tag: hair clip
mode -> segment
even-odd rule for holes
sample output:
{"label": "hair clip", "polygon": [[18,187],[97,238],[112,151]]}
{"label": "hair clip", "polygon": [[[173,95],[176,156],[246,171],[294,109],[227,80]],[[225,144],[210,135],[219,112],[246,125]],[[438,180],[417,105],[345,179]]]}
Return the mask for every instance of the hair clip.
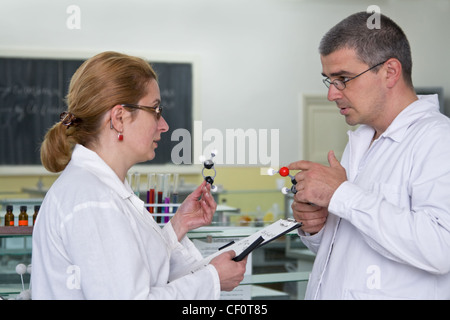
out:
{"label": "hair clip", "polygon": [[78,119],[71,113],[66,111],[60,114],[60,120],[62,124],[68,127],[76,121]]}

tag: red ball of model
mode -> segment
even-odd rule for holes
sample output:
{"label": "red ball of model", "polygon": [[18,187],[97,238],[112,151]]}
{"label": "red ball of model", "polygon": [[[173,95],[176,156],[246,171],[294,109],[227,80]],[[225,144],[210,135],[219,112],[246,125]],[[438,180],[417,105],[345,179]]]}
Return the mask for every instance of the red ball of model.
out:
{"label": "red ball of model", "polygon": [[286,167],[282,167],[281,169],[280,167],[279,174],[284,177],[285,177],[289,175],[289,169]]}

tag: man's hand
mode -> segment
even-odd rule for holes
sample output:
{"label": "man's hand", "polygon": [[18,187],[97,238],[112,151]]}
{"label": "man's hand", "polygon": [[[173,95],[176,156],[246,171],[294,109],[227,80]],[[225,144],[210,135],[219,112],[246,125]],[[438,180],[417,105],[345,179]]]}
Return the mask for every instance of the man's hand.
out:
{"label": "man's hand", "polygon": [[332,196],[336,190],[343,182],[347,180],[345,169],[340,164],[336,158],[333,151],[328,152],[328,161],[330,166],[326,166],[316,163],[308,161],[300,161],[292,163],[287,167],[291,170],[302,170],[295,175],[297,192],[294,196],[294,201],[292,204],[293,215],[296,220],[302,223],[301,229],[305,232],[312,234],[319,232],[324,225],[328,215],[328,206]]}
{"label": "man's hand", "polygon": [[343,182],[347,180],[345,169],[340,164],[336,158],[333,151],[328,152],[328,161],[331,166],[326,166],[316,163],[303,160],[292,163],[287,167],[291,170],[302,170],[295,175],[297,192],[294,198],[299,202],[308,203],[312,203],[321,207],[328,207],[330,201],[332,196],[336,190]]}
{"label": "man's hand", "polygon": [[328,209],[314,205],[301,202],[297,201],[294,196],[294,201],[291,206],[293,211],[293,215],[295,220],[302,223],[301,229],[305,232],[312,234],[319,232],[325,224],[328,214]]}

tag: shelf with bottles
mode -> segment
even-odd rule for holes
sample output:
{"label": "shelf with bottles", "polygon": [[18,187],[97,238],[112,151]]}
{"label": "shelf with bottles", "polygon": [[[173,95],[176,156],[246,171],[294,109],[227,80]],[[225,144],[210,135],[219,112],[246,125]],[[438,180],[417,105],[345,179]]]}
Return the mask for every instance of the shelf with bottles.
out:
{"label": "shelf with bottles", "polygon": [[21,202],[14,201],[8,202],[3,201],[0,219],[0,237],[5,236],[27,236],[32,234],[33,228],[38,212],[40,208],[40,203],[38,204],[33,203],[31,204],[25,205]]}

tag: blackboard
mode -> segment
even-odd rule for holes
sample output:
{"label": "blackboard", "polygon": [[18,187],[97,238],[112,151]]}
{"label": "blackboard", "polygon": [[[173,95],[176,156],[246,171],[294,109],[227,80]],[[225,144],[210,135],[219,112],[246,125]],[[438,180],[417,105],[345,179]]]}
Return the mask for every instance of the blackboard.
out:
{"label": "blackboard", "polygon": [[[84,60],[56,59],[12,58],[0,58],[0,165],[40,165],[40,145],[48,128],[58,121],[60,113],[67,109],[64,101],[72,75]],[[148,164],[162,164],[171,163],[171,150],[180,141],[171,141],[171,133],[178,128],[183,128],[192,133],[192,63],[155,62],[151,64],[158,76],[162,102],[164,109],[163,115],[170,127],[168,132],[164,133],[156,151],[156,157]]]}

